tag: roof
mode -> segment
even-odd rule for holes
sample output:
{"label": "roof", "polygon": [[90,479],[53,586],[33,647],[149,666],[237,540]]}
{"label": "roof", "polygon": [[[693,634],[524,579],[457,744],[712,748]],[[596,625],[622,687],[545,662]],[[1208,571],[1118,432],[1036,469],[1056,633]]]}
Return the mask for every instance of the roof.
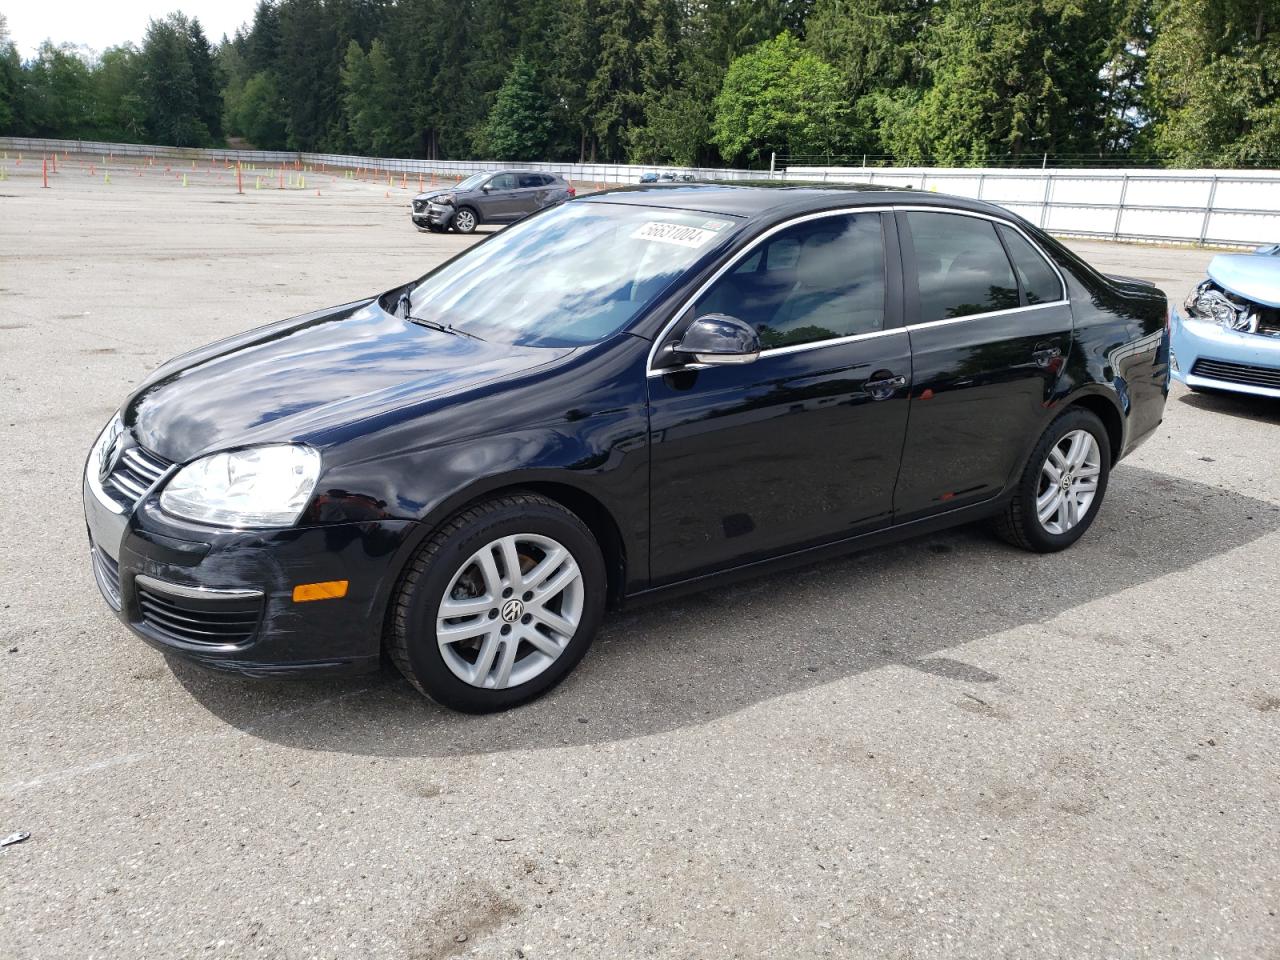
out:
{"label": "roof", "polygon": [[795,214],[834,208],[893,204],[936,205],[996,214],[1015,220],[1009,211],[984,202],[954,195],[864,184],[833,184],[766,181],[723,181],[708,183],[663,184],[631,186],[588,195],[576,202],[602,202],[692,210],[751,218]]}

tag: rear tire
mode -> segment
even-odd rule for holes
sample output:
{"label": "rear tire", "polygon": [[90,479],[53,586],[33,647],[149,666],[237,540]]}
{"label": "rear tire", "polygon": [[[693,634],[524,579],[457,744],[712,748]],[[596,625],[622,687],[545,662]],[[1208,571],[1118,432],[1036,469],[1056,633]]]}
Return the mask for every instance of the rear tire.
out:
{"label": "rear tire", "polygon": [[606,577],[602,553],[592,533],[576,515],[549,499],[530,493],[516,493],[478,503],[460,512],[429,537],[407,569],[392,604],[388,651],[399,670],[419,691],[444,706],[472,714],[506,710],[540,696],[561,681],[583,657],[597,632],[605,609]]}
{"label": "rear tire", "polygon": [[1070,408],[1049,425],[1029,458],[1012,498],[995,522],[996,533],[1010,543],[1030,551],[1044,553],[1062,550],[1076,542],[1090,527],[1100,508],[1106,492],[1111,464],[1110,440],[1103,424],[1095,414],[1082,408]]}

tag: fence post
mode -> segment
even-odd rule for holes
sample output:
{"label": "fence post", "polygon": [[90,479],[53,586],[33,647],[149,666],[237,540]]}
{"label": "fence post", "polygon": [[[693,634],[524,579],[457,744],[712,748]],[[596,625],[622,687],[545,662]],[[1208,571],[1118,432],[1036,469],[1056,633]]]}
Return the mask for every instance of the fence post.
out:
{"label": "fence post", "polygon": [[1042,205],[1039,225],[1041,229],[1045,229],[1047,223],[1053,180],[1053,175],[1045,173],[1045,187],[1042,201]]}
{"label": "fence post", "polygon": [[1113,240],[1118,240],[1120,233],[1121,222],[1124,211],[1129,181],[1129,176],[1127,173],[1123,175],[1122,186],[1117,208],[1113,229]]}
{"label": "fence post", "polygon": [[984,186],[986,175],[984,172],[979,174],[977,195],[976,199],[981,200],[983,199]]}
{"label": "fence post", "polygon": [[1211,215],[1213,210],[1219,179],[1218,175],[1214,174],[1206,204],[1199,237],[1199,246],[1205,246],[1207,235]]}

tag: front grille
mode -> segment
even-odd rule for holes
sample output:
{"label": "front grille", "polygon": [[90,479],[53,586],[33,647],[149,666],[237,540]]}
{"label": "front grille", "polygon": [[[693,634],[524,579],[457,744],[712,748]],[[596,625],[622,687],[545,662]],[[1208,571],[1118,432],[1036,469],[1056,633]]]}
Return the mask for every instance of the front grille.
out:
{"label": "front grille", "polygon": [[212,594],[207,598],[181,596],[156,589],[143,577],[135,580],[137,602],[146,626],[161,637],[186,643],[215,646],[244,644],[253,636],[261,616],[262,598],[257,595],[249,597],[224,597]]}
{"label": "front grille", "polygon": [[96,581],[104,597],[112,608],[118,612],[121,608],[121,604],[118,563],[96,546],[91,546],[91,561]]}
{"label": "front grille", "polygon": [[1280,389],[1280,368],[1267,367],[1201,358],[1195,362],[1191,371],[1193,375],[1230,383],[1273,389]]}
{"label": "front grille", "polygon": [[123,452],[112,471],[102,483],[103,491],[120,505],[132,508],[142,497],[164,474],[172,466],[170,462],[137,446],[130,446]]}
{"label": "front grille", "polygon": [[424,211],[427,205],[427,202],[422,200],[412,200],[412,207],[414,211],[420,213]]}

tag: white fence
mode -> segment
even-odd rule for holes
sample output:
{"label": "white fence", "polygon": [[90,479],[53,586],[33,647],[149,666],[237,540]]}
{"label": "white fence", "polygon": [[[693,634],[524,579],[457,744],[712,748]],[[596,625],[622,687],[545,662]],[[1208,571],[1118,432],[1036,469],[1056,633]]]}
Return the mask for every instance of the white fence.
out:
{"label": "white fence", "polygon": [[182,149],[162,146],[0,137],[0,149],[33,153],[68,152],[236,161],[266,165],[299,164],[384,171],[390,174],[461,176],[499,166],[556,173],[575,181],[608,184],[633,184],[645,173],[691,174],[700,179],[814,181],[833,183],[868,183],[950,193],[980,199],[1006,207],[1054,234],[1125,240],[1243,246],[1280,242],[1280,171],[959,168],[795,167],[776,172],[734,169],[562,163],[504,163],[481,161],[434,161],[309,153],[212,149]]}

